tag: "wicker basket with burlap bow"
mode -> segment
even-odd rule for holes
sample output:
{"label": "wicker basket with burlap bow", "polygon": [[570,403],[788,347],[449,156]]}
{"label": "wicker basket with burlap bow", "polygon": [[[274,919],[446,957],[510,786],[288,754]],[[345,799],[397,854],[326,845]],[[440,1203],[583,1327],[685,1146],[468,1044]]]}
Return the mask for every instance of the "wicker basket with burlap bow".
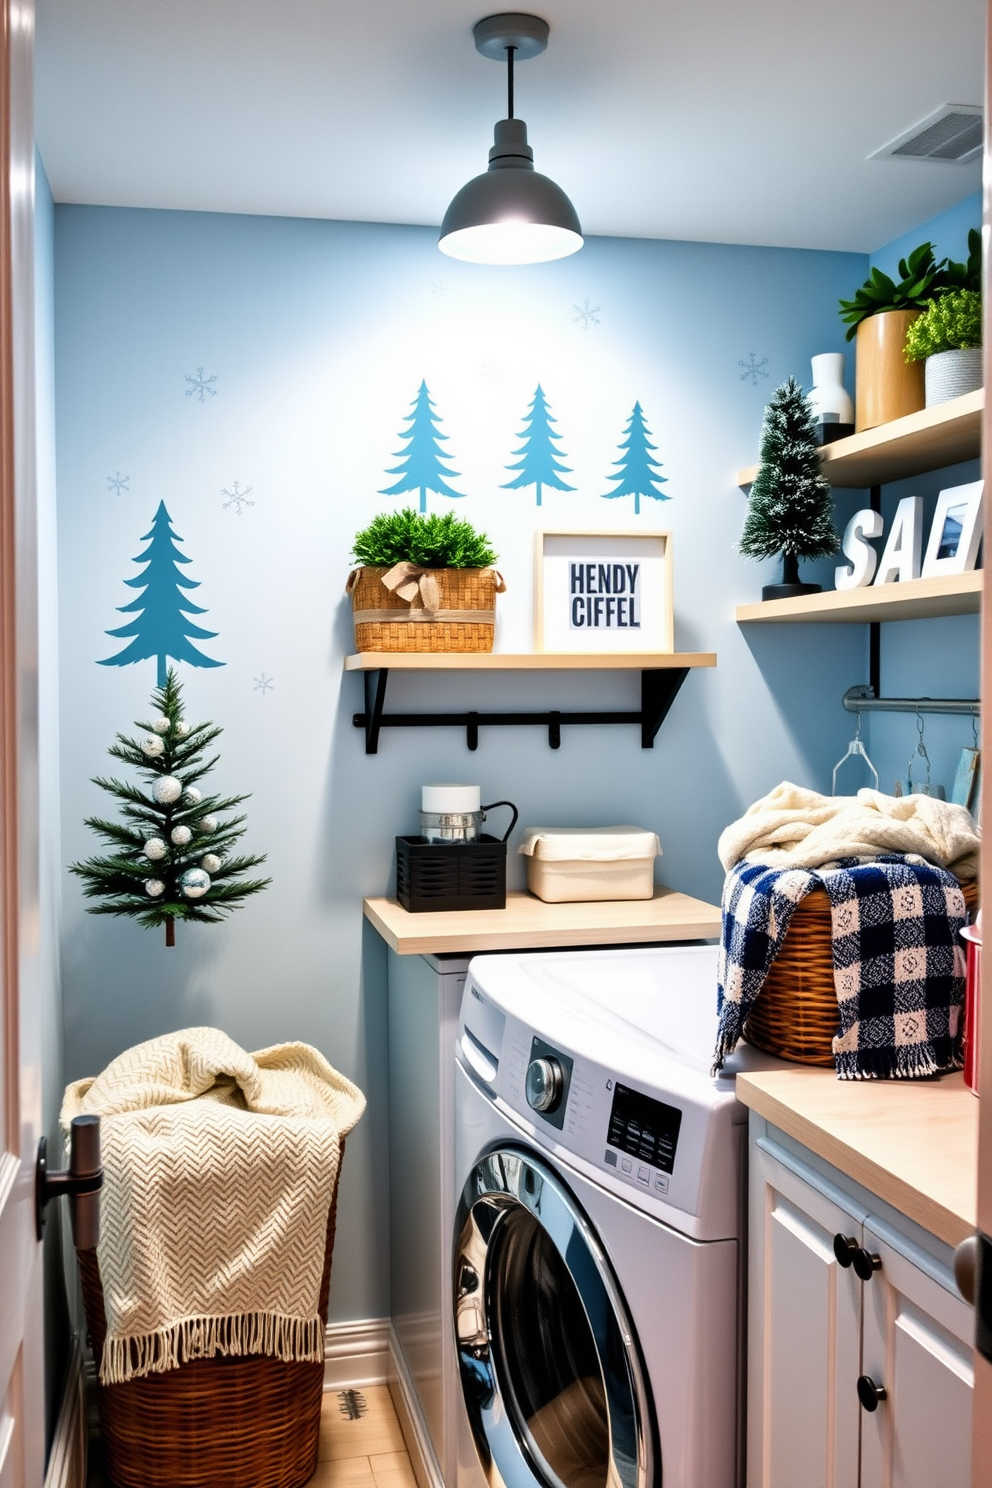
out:
{"label": "wicker basket with burlap bow", "polygon": [[350,573],[345,590],[352,598],[357,651],[361,652],[489,653],[493,649],[496,595],[506,591],[502,576],[494,568],[425,568],[406,561],[389,568],[364,566]]}

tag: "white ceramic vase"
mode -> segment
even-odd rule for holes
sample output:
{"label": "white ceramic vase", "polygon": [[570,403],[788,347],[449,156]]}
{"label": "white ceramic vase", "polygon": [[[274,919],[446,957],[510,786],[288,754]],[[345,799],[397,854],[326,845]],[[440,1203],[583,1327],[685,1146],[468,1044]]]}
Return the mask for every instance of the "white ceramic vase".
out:
{"label": "white ceramic vase", "polygon": [[845,360],[844,353],[824,353],[811,358],[813,385],[808,397],[818,428],[821,445],[854,433],[855,421],[854,404],[843,383]]}
{"label": "white ceramic vase", "polygon": [[982,347],[950,350],[925,358],[925,384],[926,406],[929,407],[979,389],[983,385]]}

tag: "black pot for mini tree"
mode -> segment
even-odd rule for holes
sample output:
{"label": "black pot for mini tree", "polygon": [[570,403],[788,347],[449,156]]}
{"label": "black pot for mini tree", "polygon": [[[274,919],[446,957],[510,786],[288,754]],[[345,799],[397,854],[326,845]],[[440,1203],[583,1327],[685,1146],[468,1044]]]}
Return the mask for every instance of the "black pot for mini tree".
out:
{"label": "black pot for mini tree", "polygon": [[782,554],[783,571],[781,583],[762,586],[762,601],[782,599],[821,592],[823,586],[813,583],[802,583],[799,578],[798,559],[795,554],[786,552]]}

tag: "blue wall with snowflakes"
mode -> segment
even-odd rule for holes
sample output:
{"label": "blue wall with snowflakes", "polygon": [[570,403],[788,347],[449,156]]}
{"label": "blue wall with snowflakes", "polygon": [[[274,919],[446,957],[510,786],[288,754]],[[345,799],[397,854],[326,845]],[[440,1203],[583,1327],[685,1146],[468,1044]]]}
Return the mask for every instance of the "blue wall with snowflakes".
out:
{"label": "blue wall with snowflakes", "polygon": [[[223,666],[179,665],[191,716],[222,724],[217,790],[251,790],[247,850],[268,852],[273,886],[220,927],[179,927],[177,948],[127,922],[87,916],[77,881],[65,880],[63,951],[68,1077],[95,1072],[126,1044],[183,1024],[216,1023],[249,1048],[296,1037],[312,1041],[370,1092],[369,1114],[348,1146],[332,1308],[336,1316],[377,1316],[388,1310],[383,1193],[385,1110],[381,943],[362,924],[360,897],[392,890],[394,834],[414,829],[422,782],[479,781],[484,799],[513,798],[523,825],[640,823],[660,832],[663,881],[713,900],[722,882],[714,847],[721,828],[783,777],[824,789],[852,731],[839,697],[865,674],[865,635],[859,627],[738,628],[733,606],[756,598],[776,567],[744,563],[734,549],[745,508],[734,471],[754,458],[766,395],[791,372],[808,383],[810,355],[844,347],[835,303],[865,277],[866,256],[686,243],[593,239],[576,258],[530,269],[484,269],[442,259],[429,229],[60,205],[56,225],[63,851],[67,863],[95,850],[82,819],[104,805],[90,777],[105,772],[112,735],[143,715],[158,669],[154,645],[132,666],[97,665],[124,650],[136,564],[162,502],[189,563],[198,651]],[[718,652],[717,670],[691,674],[650,752],[631,728],[567,728],[557,753],[539,728],[484,731],[475,755],[457,730],[386,731],[378,757],[367,757],[351,715],[362,707],[362,679],[341,669],[354,640],[345,589],[352,535],[377,512],[421,499],[431,511],[455,510],[490,533],[509,587],[498,603],[497,649],[532,649],[534,532],[542,527],[672,531],[677,648]],[[637,674],[393,675],[389,705],[397,709],[637,707]],[[410,458],[411,415],[424,383],[434,410],[422,409],[417,456],[438,456],[456,498],[439,493]],[[511,855],[511,884],[522,884],[521,860]],[[841,523],[859,501],[840,497]]]}

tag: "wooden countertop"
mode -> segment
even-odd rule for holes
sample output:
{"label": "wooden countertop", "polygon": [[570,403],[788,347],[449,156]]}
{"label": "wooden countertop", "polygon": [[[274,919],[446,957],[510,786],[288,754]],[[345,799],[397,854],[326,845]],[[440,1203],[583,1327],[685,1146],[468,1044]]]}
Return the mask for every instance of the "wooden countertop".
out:
{"label": "wooden countertop", "polygon": [[719,907],[666,888],[658,888],[652,900],[636,900],[551,904],[523,892],[508,892],[505,910],[410,913],[391,898],[373,898],[364,900],[364,914],[391,948],[399,954],[477,953],[483,951],[629,944],[719,938],[721,922]]}
{"label": "wooden countertop", "polygon": [[840,1081],[833,1070],[796,1066],[738,1075],[736,1092],[743,1103],[952,1247],[976,1228],[978,1102],[957,1072],[934,1080]]}

